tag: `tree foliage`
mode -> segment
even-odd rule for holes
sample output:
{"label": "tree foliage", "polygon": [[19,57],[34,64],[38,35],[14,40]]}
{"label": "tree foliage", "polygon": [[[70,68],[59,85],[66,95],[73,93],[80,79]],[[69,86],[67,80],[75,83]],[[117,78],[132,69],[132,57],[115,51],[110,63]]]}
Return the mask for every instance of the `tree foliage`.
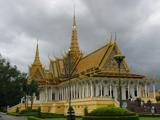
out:
{"label": "tree foliage", "polygon": [[28,93],[29,93],[30,98],[31,96],[31,108],[32,110],[32,106],[34,101],[34,97],[38,95],[39,94],[38,85],[36,81],[34,80],[33,79],[29,85],[28,84],[29,89]]}
{"label": "tree foliage", "polygon": [[0,110],[2,110],[8,106],[12,106],[18,104],[20,101],[23,95],[22,86],[23,88],[23,81],[27,79],[26,76],[26,74],[19,71],[16,66],[12,66],[9,61],[5,59],[0,55]]}

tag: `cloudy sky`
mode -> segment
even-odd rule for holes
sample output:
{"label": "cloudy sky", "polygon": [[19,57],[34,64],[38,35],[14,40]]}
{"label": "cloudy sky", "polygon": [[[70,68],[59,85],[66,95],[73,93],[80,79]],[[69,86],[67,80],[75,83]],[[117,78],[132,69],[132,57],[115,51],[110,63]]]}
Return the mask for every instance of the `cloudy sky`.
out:
{"label": "cloudy sky", "polygon": [[47,68],[48,64],[48,57],[60,56],[69,48],[71,35],[71,30],[73,11],[73,6],[75,3],[76,9],[76,16],[78,29],[78,33],[79,43],[81,50],[87,54],[88,53],[100,47],[106,43],[111,33],[117,32],[118,43],[121,49],[124,54],[129,65],[134,72],[137,73],[147,74],[151,76],[154,74],[158,75],[160,78],[160,0],[91,0],[0,0],[0,52],[2,56],[10,60],[12,64],[16,64],[21,71],[27,72],[29,63],[30,64],[33,62],[36,44],[36,40],[39,39],[39,45],[41,61]]}

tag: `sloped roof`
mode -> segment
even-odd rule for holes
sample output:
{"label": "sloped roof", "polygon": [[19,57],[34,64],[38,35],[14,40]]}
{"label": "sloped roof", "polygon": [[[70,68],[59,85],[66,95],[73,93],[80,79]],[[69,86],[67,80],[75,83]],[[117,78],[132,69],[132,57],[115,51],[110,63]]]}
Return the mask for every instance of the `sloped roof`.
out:
{"label": "sloped roof", "polygon": [[111,44],[106,44],[106,45],[98,49],[93,52],[82,58],[77,66],[77,72],[80,73],[89,69],[98,67],[99,66],[101,62],[108,50],[112,47]]}

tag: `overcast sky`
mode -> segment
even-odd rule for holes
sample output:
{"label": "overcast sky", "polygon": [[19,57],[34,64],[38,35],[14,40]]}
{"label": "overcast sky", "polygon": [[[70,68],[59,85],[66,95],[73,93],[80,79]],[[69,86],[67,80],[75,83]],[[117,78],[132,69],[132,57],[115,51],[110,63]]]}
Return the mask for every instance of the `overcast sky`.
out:
{"label": "overcast sky", "polygon": [[55,56],[60,56],[69,48],[71,36],[71,30],[73,11],[73,3],[76,7],[76,16],[78,29],[78,33],[79,43],[81,50],[87,54],[88,53],[100,47],[106,43],[108,38],[110,37],[110,33],[116,32],[117,34],[118,43],[123,53],[126,57],[128,63],[132,70],[136,73],[147,74],[151,76],[154,74],[158,75],[160,78],[160,9],[160,0],[0,0],[0,52],[2,56],[10,60],[11,63],[17,65],[20,70],[27,72],[28,70],[28,65],[33,63],[35,51],[36,44],[36,40],[39,39],[39,45],[41,61],[47,68],[49,62],[48,57],[52,58]]}

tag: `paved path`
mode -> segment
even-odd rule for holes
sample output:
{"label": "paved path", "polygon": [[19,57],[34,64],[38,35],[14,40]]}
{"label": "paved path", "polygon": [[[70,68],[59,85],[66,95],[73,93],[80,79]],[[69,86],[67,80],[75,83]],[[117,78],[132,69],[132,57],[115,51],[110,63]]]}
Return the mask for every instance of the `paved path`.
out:
{"label": "paved path", "polygon": [[0,113],[0,120],[27,120],[27,118],[25,117],[16,117],[4,114],[5,113]]}

